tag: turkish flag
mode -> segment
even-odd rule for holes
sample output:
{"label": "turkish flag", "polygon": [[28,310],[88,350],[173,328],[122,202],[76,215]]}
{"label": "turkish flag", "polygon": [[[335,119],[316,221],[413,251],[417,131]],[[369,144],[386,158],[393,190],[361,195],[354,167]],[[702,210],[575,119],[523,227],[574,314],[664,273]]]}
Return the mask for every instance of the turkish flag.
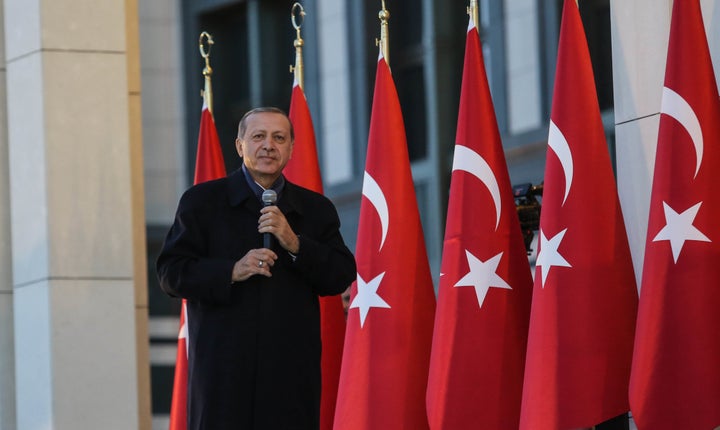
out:
{"label": "turkish flag", "polygon": [[[212,114],[204,103],[203,105],[200,123],[194,180],[195,184],[227,176],[218,135]],[[182,303],[174,379],[169,430],[187,430],[187,425],[188,344],[188,339],[186,302],[183,298]]]}
{"label": "turkish flag", "polygon": [[720,103],[699,2],[695,0],[674,1],[663,92],[648,225],[630,390],[630,401],[634,418],[639,428],[656,430],[675,429],[713,429],[720,425],[720,284],[720,202],[716,197],[720,164]]}
{"label": "turkish flag", "polygon": [[576,0],[565,0],[563,9],[548,144],[539,234],[540,240],[534,283],[520,425],[520,429],[549,430],[589,427],[628,411],[628,387],[638,298],[630,252],[599,109],[586,39]]}
{"label": "turkish flag", "polygon": [[196,159],[196,165],[194,179],[194,184],[225,177],[226,171],[220,143],[212,113],[209,111],[208,107],[204,104],[202,109]]}
{"label": "turkish flag", "polygon": [[411,429],[420,430],[428,428],[425,404],[425,396],[435,303],[433,286],[411,173],[403,121],[396,90],[387,64],[381,56],[378,62],[371,117],[356,249],[357,281],[352,287],[334,429],[341,430]]}
{"label": "turkish flag", "polygon": [[430,428],[434,430],[481,429],[518,429],[528,326],[533,281],[514,201],[513,194],[484,67],[479,35],[471,20],[467,34],[457,133],[451,182],[427,394],[427,405]]}
{"label": "turkish flag", "polygon": [[[320,430],[332,430],[337,394],[345,331],[345,318],[341,295],[320,297],[322,355],[321,360],[322,387],[321,392]],[[295,139],[292,157],[285,167],[283,174],[289,181],[322,194],[323,190],[318,160],[314,130],[311,116],[304,93],[301,87],[295,82],[293,86],[289,112],[289,116],[294,128]]]}

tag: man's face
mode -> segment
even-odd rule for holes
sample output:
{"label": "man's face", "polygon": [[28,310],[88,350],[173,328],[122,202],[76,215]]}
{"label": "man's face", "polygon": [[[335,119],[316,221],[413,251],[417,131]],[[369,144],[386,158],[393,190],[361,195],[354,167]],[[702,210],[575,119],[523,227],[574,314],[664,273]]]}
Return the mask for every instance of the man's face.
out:
{"label": "man's face", "polygon": [[251,176],[259,183],[265,187],[269,187],[280,175],[283,169],[291,157],[293,145],[291,138],[289,121],[284,115],[272,112],[257,112],[246,118],[246,129],[243,135],[236,140],[236,148]]}

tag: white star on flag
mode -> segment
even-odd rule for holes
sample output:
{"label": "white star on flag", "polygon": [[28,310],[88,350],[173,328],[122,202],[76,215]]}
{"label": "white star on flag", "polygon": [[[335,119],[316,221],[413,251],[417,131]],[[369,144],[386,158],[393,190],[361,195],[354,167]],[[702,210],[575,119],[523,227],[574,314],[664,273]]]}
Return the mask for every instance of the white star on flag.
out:
{"label": "white star on flag", "polygon": [[181,311],[184,315],[183,323],[179,331],[178,340],[185,339],[186,353],[188,356],[189,354],[188,329],[187,324],[187,311],[186,304],[187,303],[183,302]]}
{"label": "white star on flag", "polygon": [[388,308],[392,308],[377,293],[381,281],[384,276],[385,272],[384,272],[374,278],[369,282],[365,282],[359,274],[357,276],[357,293],[348,309],[358,308],[360,313],[360,323],[362,328],[367,315],[371,307]]}
{"label": "white star on flag", "polygon": [[540,250],[536,262],[536,266],[542,266],[542,286],[544,289],[544,284],[551,267],[555,266],[562,267],[572,267],[563,256],[559,254],[558,249],[561,242],[567,230],[567,228],[548,240],[541,229],[540,231],[541,241]]}
{"label": "white star on flag", "polygon": [[502,252],[496,255],[484,262],[480,260],[467,250],[465,250],[470,271],[453,286],[456,287],[473,286],[475,290],[479,306],[481,308],[489,288],[493,287],[507,289],[512,289],[509,284],[496,273],[498,266],[503,254]]}
{"label": "white star on flag", "polygon": [[666,224],[654,238],[653,242],[665,240],[670,241],[674,262],[677,263],[679,256],[686,241],[690,240],[708,242],[712,241],[693,225],[694,220],[702,203],[700,202],[681,213],[678,213],[663,201]]}

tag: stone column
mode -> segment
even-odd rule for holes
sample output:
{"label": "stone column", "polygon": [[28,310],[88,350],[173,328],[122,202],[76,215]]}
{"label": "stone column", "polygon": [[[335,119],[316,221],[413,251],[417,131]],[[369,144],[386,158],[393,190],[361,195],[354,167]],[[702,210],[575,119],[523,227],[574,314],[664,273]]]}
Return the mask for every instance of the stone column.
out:
{"label": "stone column", "polygon": [[126,45],[129,114],[130,158],[132,205],[133,259],[133,276],[134,280],[137,362],[138,399],[139,415],[138,430],[151,430],[152,422],[148,320],[149,310],[147,284],[147,254],[144,179],[143,142],[141,95],[140,39],[139,30],[138,0],[125,0]]}
{"label": "stone column", "polygon": [[[15,423],[14,342],[12,268],[11,248],[10,193],[6,114],[6,88],[5,83],[6,73],[4,44],[0,41],[0,430],[15,430]],[[2,7],[0,3],[0,40],[2,37]]]}
{"label": "stone column", "polygon": [[4,0],[7,73],[8,139],[10,172],[17,422],[17,429],[91,430],[136,428],[139,422],[133,250],[133,224],[130,116],[126,43],[126,5],[124,0]]}

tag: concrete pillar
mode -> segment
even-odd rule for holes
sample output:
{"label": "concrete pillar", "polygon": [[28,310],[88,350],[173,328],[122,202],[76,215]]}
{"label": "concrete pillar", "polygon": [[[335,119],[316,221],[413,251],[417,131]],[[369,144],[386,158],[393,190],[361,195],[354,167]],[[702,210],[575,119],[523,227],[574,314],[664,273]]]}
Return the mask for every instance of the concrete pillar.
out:
{"label": "concrete pillar", "polygon": [[7,71],[8,138],[10,173],[17,423],[17,429],[130,429],[138,427],[139,416],[133,248],[133,216],[130,114],[125,0],[4,0]]}
{"label": "concrete pillar", "polygon": [[125,0],[126,44],[129,115],[130,157],[132,209],[133,269],[136,331],[138,397],[139,419],[137,430],[151,430],[152,422],[148,320],[149,312],[147,285],[147,249],[144,194],[144,177],[141,82],[138,0]]}
{"label": "concrete pillar", "polygon": [[4,45],[1,40],[3,35],[2,7],[0,3],[0,430],[12,430],[16,429],[15,420],[15,397],[14,340],[12,270],[11,245],[10,194],[6,112],[6,89],[5,82],[6,74]]}

